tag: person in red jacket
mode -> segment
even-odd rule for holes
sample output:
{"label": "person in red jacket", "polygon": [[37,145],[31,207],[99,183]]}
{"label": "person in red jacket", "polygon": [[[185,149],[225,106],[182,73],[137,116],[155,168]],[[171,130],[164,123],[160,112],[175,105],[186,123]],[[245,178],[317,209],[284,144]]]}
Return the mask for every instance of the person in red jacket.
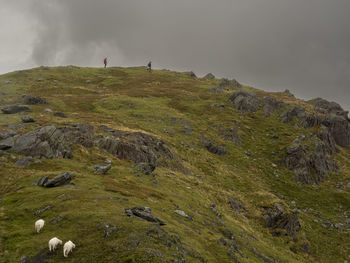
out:
{"label": "person in red jacket", "polygon": [[104,58],[104,66],[106,69],[107,63],[107,58],[108,57]]}

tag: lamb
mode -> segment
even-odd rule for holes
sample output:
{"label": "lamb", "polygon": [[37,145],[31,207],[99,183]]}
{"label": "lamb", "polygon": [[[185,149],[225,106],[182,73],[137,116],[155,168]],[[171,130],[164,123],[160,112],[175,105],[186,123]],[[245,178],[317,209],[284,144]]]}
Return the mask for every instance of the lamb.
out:
{"label": "lamb", "polygon": [[69,241],[71,240],[67,241],[64,245],[63,251],[64,257],[68,257],[68,254],[73,250],[71,249],[75,248],[75,244],[71,241]]}
{"label": "lamb", "polygon": [[36,221],[35,224],[35,229],[38,234],[43,227],[44,227],[45,221],[42,219],[40,219]]}
{"label": "lamb", "polygon": [[48,243],[49,247],[50,252],[51,251],[54,251],[58,245],[62,245],[62,240],[59,239],[55,237],[51,239],[50,239]]}

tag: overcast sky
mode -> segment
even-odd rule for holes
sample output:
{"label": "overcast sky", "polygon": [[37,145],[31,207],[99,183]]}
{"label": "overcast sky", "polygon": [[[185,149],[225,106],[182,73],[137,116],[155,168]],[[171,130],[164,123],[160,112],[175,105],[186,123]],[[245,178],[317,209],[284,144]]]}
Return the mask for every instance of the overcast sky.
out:
{"label": "overcast sky", "polygon": [[262,89],[273,91],[289,90],[302,98],[322,97],[339,102],[345,109],[350,109],[350,8],[350,0],[147,0],[0,0],[0,73],[44,65],[61,65],[102,66],[104,56],[110,57],[110,65],[121,66],[145,65],[151,59],[154,67],[183,71],[193,70],[198,76],[210,72],[219,77],[235,78],[241,82]]}

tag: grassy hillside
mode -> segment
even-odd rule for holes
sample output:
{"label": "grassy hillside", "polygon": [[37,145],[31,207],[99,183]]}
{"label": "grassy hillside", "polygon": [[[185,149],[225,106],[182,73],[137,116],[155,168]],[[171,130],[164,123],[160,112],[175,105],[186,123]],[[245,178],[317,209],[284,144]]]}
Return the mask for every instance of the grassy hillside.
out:
{"label": "grassy hillside", "polygon": [[[0,132],[21,123],[21,117],[31,115],[37,122],[20,126],[17,133],[22,134],[41,126],[80,123],[93,125],[97,134],[104,133],[97,128],[102,125],[116,130],[141,132],[152,135],[162,140],[179,158],[178,162],[186,169],[173,169],[158,165],[153,175],[138,174],[130,161],[120,159],[96,147],[88,148],[78,145],[73,146],[73,159],[43,159],[24,168],[14,164],[20,156],[14,152],[0,158],[0,262],[20,262],[21,256],[33,257],[47,246],[48,240],[55,236],[65,241],[71,240],[77,245],[68,258],[63,258],[62,247],[46,262],[296,262],[350,262],[350,244],[349,227],[341,230],[326,225],[340,223],[347,226],[350,214],[350,189],[346,187],[350,180],[350,148],[341,148],[335,157],[340,167],[340,174],[332,174],[319,185],[305,185],[297,182],[292,171],[286,168],[283,161],[285,150],[298,135],[315,133],[318,128],[295,128],[296,120],[285,124],[280,121],[281,108],[266,119],[262,110],[255,113],[241,113],[228,99],[228,95],[237,90],[233,88],[223,93],[213,93],[208,90],[221,81],[190,77],[188,74],[156,69],[150,73],[144,68],[84,68],[69,66],[52,68],[43,67],[0,75],[0,107],[21,103],[21,94],[29,94],[45,98],[49,104],[30,106],[32,112],[24,114],[0,114]],[[274,237],[264,221],[264,207],[273,207],[275,203],[283,204],[284,209],[298,213],[301,229],[294,238],[284,234]],[[44,175],[56,175],[66,171],[73,172],[76,176],[68,186],[46,188],[30,185]],[[153,214],[167,224],[162,226],[140,219],[127,217],[123,209],[137,206],[151,207]],[[259,97],[267,96],[309,108],[310,105],[285,93],[269,93],[244,86],[244,90],[252,91]],[[204,147],[204,137],[227,148],[227,155],[213,154]],[[93,174],[93,166],[106,160],[112,160],[112,169],[105,175]],[[229,129],[237,130],[242,144],[223,139],[222,132]],[[244,203],[246,216],[231,209],[228,196]],[[34,232],[34,222],[41,217],[47,222],[40,235]],[[67,114],[67,119],[42,112],[47,108]],[[110,236],[105,238],[106,224],[117,227]],[[33,213],[49,205],[53,207],[38,216]],[[173,212],[177,209],[182,210],[192,218],[186,218]],[[64,219],[56,223],[50,221],[60,215]],[[334,187],[341,184],[345,187]]]}

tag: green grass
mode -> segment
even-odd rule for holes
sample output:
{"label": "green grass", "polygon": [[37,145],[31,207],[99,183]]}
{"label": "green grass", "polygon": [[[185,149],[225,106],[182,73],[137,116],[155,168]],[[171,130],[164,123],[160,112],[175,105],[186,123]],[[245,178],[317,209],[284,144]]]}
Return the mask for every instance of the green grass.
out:
{"label": "green grass", "polygon": [[[22,255],[32,256],[46,246],[49,239],[56,236],[65,241],[69,239],[76,243],[77,247],[67,259],[62,258],[62,247],[50,262],[111,262],[169,262],[183,252],[186,262],[200,262],[201,257],[208,262],[233,262],[226,248],[216,241],[223,236],[223,231],[232,231],[240,253],[234,253],[240,262],[264,262],[257,254],[274,259],[279,262],[342,262],[349,258],[349,234],[326,229],[313,220],[340,222],[339,216],[349,209],[350,201],[349,190],[340,191],[333,188],[336,183],[350,181],[350,149],[343,149],[336,156],[341,168],[340,175],[331,174],[320,186],[308,186],[297,183],[292,172],[283,165],[285,150],[297,136],[316,131],[312,129],[294,128],[295,122],[281,124],[279,117],[281,111],[276,112],[266,119],[262,111],[253,114],[244,114],[234,109],[228,98],[229,91],[222,94],[209,93],[208,89],[218,84],[218,79],[211,80],[190,78],[186,74],[164,70],[154,70],[150,74],[144,67],[132,68],[84,68],[70,66],[50,68],[43,67],[0,75],[0,105],[4,106],[18,102],[22,93],[38,95],[47,99],[50,105],[31,106],[32,112],[28,114],[34,117],[40,125],[71,123],[88,123],[96,126],[105,125],[117,129],[146,132],[163,140],[179,157],[182,164],[192,172],[193,176],[159,166],[154,173],[159,184],[153,184],[151,176],[143,175],[139,177],[132,170],[133,163],[121,160],[95,148],[88,149],[78,146],[74,147],[74,158],[70,160],[62,159],[46,160],[26,168],[18,168],[11,159],[0,166],[0,262],[18,262]],[[294,210],[290,203],[293,199],[301,211],[299,215],[302,226],[297,243],[287,236],[273,237],[264,224],[262,206],[271,206],[276,202],[282,203],[286,209]],[[61,173],[69,170],[77,175],[73,182],[76,188],[55,188],[49,189],[30,186],[32,182],[44,175]],[[127,218],[123,209],[134,206],[150,206],[155,215],[167,223],[160,229],[149,222]],[[209,153],[203,145],[203,136],[227,147],[229,155],[219,156]],[[249,87],[243,87],[261,97],[268,95],[292,104],[307,105],[306,103],[281,93],[268,93]],[[238,128],[243,145],[237,145],[222,138],[218,132],[228,128]],[[54,207],[39,216],[47,222],[41,234],[34,233],[35,211],[49,204]],[[232,211],[227,200],[228,195],[240,200],[245,204],[249,219]],[[104,161],[107,157],[113,161],[112,168],[106,176],[92,174],[93,165]],[[21,115],[8,115],[0,114],[0,131],[5,130],[8,124],[20,122]],[[118,229],[112,237],[105,239],[99,225],[106,223],[115,225]],[[45,108],[65,112],[69,118],[65,119],[42,113]],[[193,217],[192,222],[172,212],[178,207]],[[223,218],[218,218],[210,209],[210,203],[215,203]],[[54,225],[49,222],[58,215],[65,216],[64,220]],[[303,252],[301,245],[307,241],[311,249],[310,255]],[[224,105],[224,110],[210,105]],[[33,124],[22,131],[34,129]],[[247,156],[243,151],[249,151],[252,156]],[[272,135],[278,135],[280,139],[273,139]],[[190,128],[191,134],[183,131]],[[4,83],[11,79],[11,84]]]}

